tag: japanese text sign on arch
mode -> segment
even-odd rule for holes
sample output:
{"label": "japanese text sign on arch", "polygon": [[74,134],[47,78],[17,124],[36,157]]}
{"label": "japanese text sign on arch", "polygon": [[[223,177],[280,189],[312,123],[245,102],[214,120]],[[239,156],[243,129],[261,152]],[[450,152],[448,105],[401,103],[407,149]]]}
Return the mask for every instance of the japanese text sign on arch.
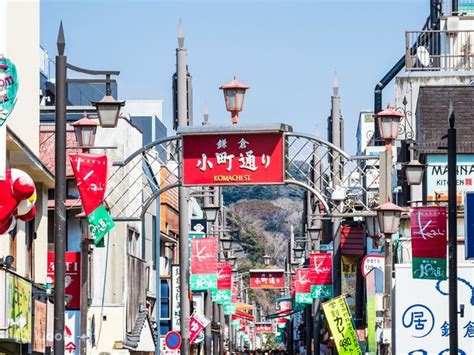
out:
{"label": "japanese text sign on arch", "polygon": [[353,324],[351,315],[344,296],[339,296],[321,304],[334,340],[339,355],[362,355],[356,331]]}
{"label": "japanese text sign on arch", "polygon": [[249,270],[250,284],[250,288],[255,289],[276,289],[284,287],[284,270],[278,269],[274,270],[270,269],[264,270],[257,270]]}
{"label": "japanese text sign on arch", "polygon": [[283,136],[281,132],[275,133],[229,133],[206,135],[183,135],[183,181],[184,185],[225,185],[282,184],[284,180],[284,172],[283,159],[284,155],[283,144]]}
{"label": "japanese text sign on arch", "polygon": [[410,220],[411,226],[413,278],[442,280],[446,279],[447,259],[447,235],[446,231],[447,221],[446,207],[432,206],[428,207],[414,207]]}

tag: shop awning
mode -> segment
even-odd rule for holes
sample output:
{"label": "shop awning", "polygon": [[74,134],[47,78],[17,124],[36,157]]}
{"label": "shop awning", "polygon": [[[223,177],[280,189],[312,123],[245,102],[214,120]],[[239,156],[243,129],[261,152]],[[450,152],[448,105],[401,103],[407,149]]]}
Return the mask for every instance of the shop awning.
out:
{"label": "shop awning", "polygon": [[245,303],[239,302],[237,302],[236,305],[236,309],[240,311],[251,311],[253,310],[253,306]]}
{"label": "shop awning", "polygon": [[239,310],[237,310],[235,314],[231,317],[234,319],[240,318],[246,320],[250,321],[254,321],[254,319],[255,319],[253,315]]}
{"label": "shop awning", "polygon": [[360,256],[364,255],[365,237],[365,232],[363,226],[359,225],[354,225],[350,226],[345,226],[341,227],[341,251],[343,255],[349,255]]}

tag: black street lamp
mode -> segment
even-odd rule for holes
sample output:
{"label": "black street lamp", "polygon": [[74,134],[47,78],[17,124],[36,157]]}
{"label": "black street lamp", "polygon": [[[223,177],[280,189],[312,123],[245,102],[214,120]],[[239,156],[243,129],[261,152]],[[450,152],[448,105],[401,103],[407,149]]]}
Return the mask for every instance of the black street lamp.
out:
{"label": "black street lamp", "polygon": [[230,237],[221,237],[220,240],[222,244],[222,248],[224,252],[226,252],[232,249],[233,242],[234,242],[232,238]]}
{"label": "black street lamp", "polygon": [[[111,75],[119,75],[120,71],[101,71],[89,70],[77,67],[68,63],[67,58],[64,54],[66,44],[64,34],[62,22],[61,22],[58,34],[57,43],[58,55],[56,56],[55,111],[55,207],[54,212],[55,262],[54,266],[55,274],[55,279],[54,296],[55,300],[65,299],[65,262],[66,240],[66,210],[65,206],[66,194],[66,130],[67,98],[66,96],[68,83],[102,83],[106,84],[106,90],[110,93],[110,84],[117,82],[113,79],[109,79]],[[65,344],[64,340],[65,322],[65,306],[64,302],[55,302],[54,307],[54,354],[64,354]],[[91,75],[101,75],[106,76],[106,79],[67,79],[67,69],[80,73]],[[86,354],[86,338],[81,333],[80,349],[82,354]]]}

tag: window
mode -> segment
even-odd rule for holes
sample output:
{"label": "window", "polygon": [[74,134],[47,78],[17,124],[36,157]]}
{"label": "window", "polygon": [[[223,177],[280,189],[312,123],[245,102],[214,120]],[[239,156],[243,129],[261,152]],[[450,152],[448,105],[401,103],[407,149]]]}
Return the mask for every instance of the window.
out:
{"label": "window", "polygon": [[160,306],[160,334],[165,335],[170,329],[171,318],[170,315],[171,312],[170,307],[170,293],[169,280],[161,280],[160,301],[161,299]]}
{"label": "window", "polygon": [[79,199],[80,197],[78,188],[75,179],[68,179],[67,182],[67,191],[66,198],[71,199]]}
{"label": "window", "polygon": [[128,254],[137,257],[139,257],[139,251],[140,253],[139,244],[139,239],[140,235],[138,231],[134,229],[130,228],[128,228]]}

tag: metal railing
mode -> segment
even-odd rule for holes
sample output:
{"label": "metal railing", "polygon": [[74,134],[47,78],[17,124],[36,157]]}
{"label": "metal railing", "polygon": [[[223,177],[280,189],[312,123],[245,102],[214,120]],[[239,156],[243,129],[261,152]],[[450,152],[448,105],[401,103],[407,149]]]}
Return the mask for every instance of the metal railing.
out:
{"label": "metal railing", "polygon": [[465,71],[474,69],[474,31],[468,30],[424,30],[420,31],[406,31],[406,42],[405,63],[407,71]]}

